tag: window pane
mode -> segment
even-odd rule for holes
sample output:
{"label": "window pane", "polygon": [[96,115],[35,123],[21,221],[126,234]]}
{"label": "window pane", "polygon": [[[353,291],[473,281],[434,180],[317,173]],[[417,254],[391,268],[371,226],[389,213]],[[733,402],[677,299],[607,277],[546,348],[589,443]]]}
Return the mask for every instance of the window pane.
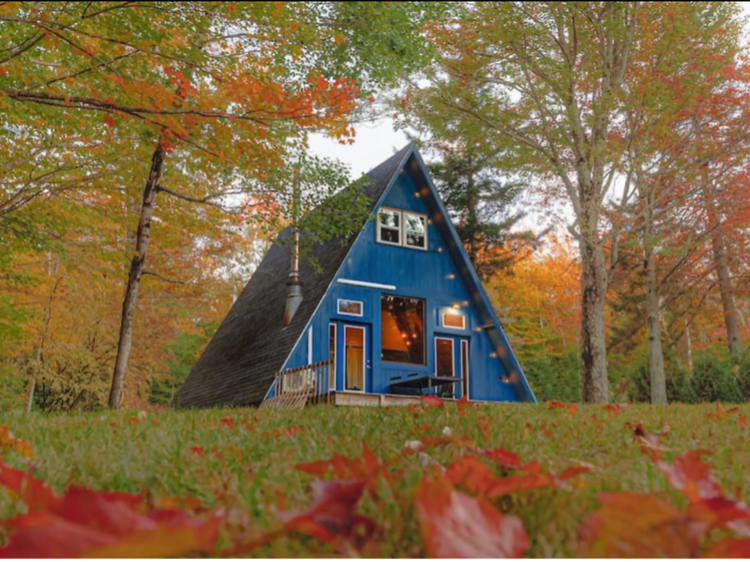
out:
{"label": "window pane", "polygon": [[351,300],[347,299],[338,299],[337,304],[337,310],[339,314],[344,314],[358,316],[362,316],[363,303],[360,301]]}
{"label": "window pane", "polygon": [[399,235],[399,230],[394,230],[382,227],[380,230],[380,240],[383,241],[395,244],[400,244]]}
{"label": "window pane", "polygon": [[424,334],[424,301],[420,299],[401,297],[390,295],[381,295],[381,359],[385,361],[401,362],[421,365],[425,365]]}
{"label": "window pane", "polygon": [[426,229],[425,230],[424,216],[409,214],[405,213],[406,227],[408,231],[412,231],[420,233],[424,233]]}
{"label": "window pane", "polygon": [[460,329],[465,329],[465,317],[459,312],[451,310],[447,310],[443,315],[443,326]]}
{"label": "window pane", "polygon": [[421,215],[406,213],[404,213],[405,229],[405,244],[408,246],[422,248],[426,248],[426,239],[427,227],[425,217]]}
{"label": "window pane", "polygon": [[380,220],[381,226],[386,227],[398,229],[400,225],[399,222],[400,217],[398,211],[384,210],[380,210]]}
{"label": "window pane", "polygon": [[437,376],[443,376],[450,377],[454,376],[453,342],[453,340],[440,338],[436,338],[436,372]]}
{"label": "window pane", "polygon": [[385,209],[381,209],[378,215],[378,224],[379,240],[382,242],[386,242],[394,244],[401,244],[400,234],[401,232],[400,226],[401,216],[399,211]]}

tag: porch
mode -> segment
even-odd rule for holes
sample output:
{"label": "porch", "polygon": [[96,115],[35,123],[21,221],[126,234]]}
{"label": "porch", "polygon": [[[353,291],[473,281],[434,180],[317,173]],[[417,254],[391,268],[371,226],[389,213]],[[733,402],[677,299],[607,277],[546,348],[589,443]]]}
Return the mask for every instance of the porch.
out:
{"label": "porch", "polygon": [[418,402],[423,396],[437,395],[446,401],[453,401],[452,392],[444,392],[453,385],[461,383],[462,379],[458,377],[441,377],[432,375],[416,374],[392,378],[388,393],[368,393],[360,391],[343,391],[335,389],[335,374],[330,361],[323,361],[275,373],[273,382],[259,408],[300,409],[309,403],[325,403],[340,406],[383,406],[406,405]]}

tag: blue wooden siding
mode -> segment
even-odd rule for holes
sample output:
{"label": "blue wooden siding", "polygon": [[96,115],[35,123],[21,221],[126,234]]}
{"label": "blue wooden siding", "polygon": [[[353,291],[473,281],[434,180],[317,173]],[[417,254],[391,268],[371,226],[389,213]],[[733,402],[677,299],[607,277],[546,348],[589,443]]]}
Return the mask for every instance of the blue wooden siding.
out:
{"label": "blue wooden siding", "polygon": [[[428,251],[377,243],[376,238],[376,224],[374,220],[368,221],[309,324],[313,334],[312,362],[327,360],[329,353],[329,323],[337,324],[337,365],[341,367],[343,359],[342,342],[343,325],[366,326],[369,332],[365,352],[369,360],[369,367],[366,373],[366,392],[371,393],[389,393],[390,377],[414,372],[435,373],[435,337],[449,337],[454,339],[454,372],[461,374],[460,340],[469,340],[470,397],[476,400],[499,401],[518,401],[513,387],[503,381],[507,375],[488,336],[482,327],[479,315],[472,305],[467,289],[446,248],[449,241],[442,238],[410,176],[401,172],[382,202],[382,206],[426,214],[430,219],[428,226]],[[425,299],[425,339],[426,365],[412,365],[380,361],[380,305],[382,293]],[[308,338],[306,329],[283,367],[290,368],[308,363]],[[441,311],[456,306],[466,316],[466,330],[441,327]],[[337,299],[351,299],[363,302],[362,318],[337,313]],[[339,278],[395,286],[394,291],[341,284]],[[343,369],[337,368],[337,390],[343,390]]]}

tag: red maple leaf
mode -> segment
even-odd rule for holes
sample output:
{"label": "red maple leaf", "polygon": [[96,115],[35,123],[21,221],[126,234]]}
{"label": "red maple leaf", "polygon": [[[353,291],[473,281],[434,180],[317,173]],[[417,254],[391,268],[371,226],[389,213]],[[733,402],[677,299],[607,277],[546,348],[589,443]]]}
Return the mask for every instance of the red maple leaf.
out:
{"label": "red maple leaf", "polygon": [[454,489],[450,482],[443,474],[437,470],[423,477],[418,487],[415,499],[422,537],[428,557],[451,558],[516,558],[522,556],[529,547],[529,540],[522,523],[517,517],[503,515],[492,504],[481,498],[473,498]]}
{"label": "red maple leaf", "polygon": [[136,495],[119,492],[99,492],[79,487],[71,487],[60,501],[44,510],[19,516],[4,523],[10,531],[9,543],[0,550],[0,558],[79,557],[172,557],[198,552],[211,552],[218,538],[219,518],[197,519],[180,510],[151,510],[144,502],[145,494]]}
{"label": "red maple leaf", "polygon": [[322,478],[330,473],[338,480],[364,480],[373,491],[377,485],[378,479],[381,474],[385,475],[384,467],[367,445],[363,441],[362,453],[360,457],[349,458],[336,453],[329,459],[297,464],[296,469]]}
{"label": "red maple leaf", "polygon": [[521,465],[521,460],[518,454],[500,448],[490,449],[479,450],[478,452],[484,456],[496,462],[500,465],[507,468],[519,468]]}
{"label": "red maple leaf", "polygon": [[421,402],[425,405],[429,407],[444,407],[444,403],[442,399],[436,396],[429,395],[421,397]]}
{"label": "red maple leaf", "polygon": [[701,460],[703,456],[710,455],[711,451],[703,450],[694,450],[677,457],[671,465],[658,459],[656,464],[666,476],[672,486],[683,493],[691,501],[697,501],[725,495],[723,489],[712,477],[710,464]]}
{"label": "red maple leaf", "polygon": [[47,509],[59,503],[60,499],[51,489],[47,484],[37,479],[25,472],[11,467],[0,461],[0,484],[19,495],[20,499],[27,505],[28,513],[32,513]]}
{"label": "red maple leaf", "polygon": [[311,484],[313,502],[313,506],[306,511],[299,513],[294,512],[285,514],[283,518],[287,520],[283,528],[287,531],[295,531],[312,536],[323,542],[337,545],[340,541],[354,538],[356,528],[363,528],[368,536],[378,527],[372,520],[356,514],[356,509],[365,489],[365,481],[323,481],[317,480]]}
{"label": "red maple leaf", "polygon": [[686,558],[695,556],[704,530],[683,513],[669,504],[651,495],[628,492],[615,492],[599,494],[601,506],[596,512],[583,522],[579,529],[581,555],[586,557],[609,558],[653,558],[657,557]]}

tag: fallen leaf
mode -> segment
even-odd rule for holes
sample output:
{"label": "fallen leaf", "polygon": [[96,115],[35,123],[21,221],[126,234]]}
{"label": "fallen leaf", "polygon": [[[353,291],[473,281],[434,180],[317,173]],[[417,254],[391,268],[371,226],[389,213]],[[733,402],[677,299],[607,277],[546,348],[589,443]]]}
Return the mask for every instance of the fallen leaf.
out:
{"label": "fallen leaf", "polygon": [[321,478],[331,473],[337,480],[364,480],[372,490],[376,487],[380,474],[385,474],[383,466],[364,441],[361,456],[352,458],[336,453],[329,459],[297,464],[296,468],[301,471]]}
{"label": "fallen leaf", "polygon": [[0,484],[19,495],[20,499],[27,505],[28,513],[32,513],[50,508],[59,503],[60,499],[51,489],[47,484],[35,478],[26,472],[21,470],[15,469],[7,465],[0,461]]}
{"label": "fallen leaf", "polygon": [[205,553],[211,552],[218,538],[219,518],[197,519],[179,510],[150,510],[144,503],[145,494],[134,495],[121,492],[99,492],[79,487],[71,487],[60,502],[46,510],[20,516],[5,522],[10,532],[8,544],[0,550],[0,557],[22,558],[59,557],[67,558],[88,556],[98,558],[121,557],[176,557],[198,552]]}
{"label": "fallen leaf", "polygon": [[519,468],[521,465],[521,460],[518,454],[500,448],[493,449],[485,449],[477,451],[484,456],[494,461],[500,465],[507,468]]}
{"label": "fallen leaf", "polygon": [[492,504],[481,498],[473,498],[454,489],[449,480],[435,469],[423,477],[418,486],[415,500],[422,538],[427,556],[439,558],[518,558],[526,552],[529,546],[529,540],[521,522],[517,517],[502,515]]}
{"label": "fallen leaf", "polygon": [[438,407],[442,408],[445,405],[442,399],[436,396],[429,395],[421,397],[421,403],[429,407]]}
{"label": "fallen leaf", "polygon": [[745,539],[729,538],[720,541],[711,546],[702,554],[702,558],[716,559],[717,558],[727,558],[746,559],[750,558],[750,539]]}
{"label": "fallen leaf", "polygon": [[711,451],[703,450],[695,450],[676,457],[672,465],[662,461],[656,461],[657,465],[667,477],[672,486],[683,493],[691,501],[697,501],[725,495],[723,489],[712,477],[710,464],[701,460],[703,456],[711,455]]}
{"label": "fallen leaf", "polygon": [[601,506],[597,511],[584,521],[579,530],[581,556],[600,558],[690,558],[696,554],[703,529],[683,513],[669,504],[651,495],[628,492],[600,493],[599,498]]}
{"label": "fallen leaf", "polygon": [[[308,510],[300,513],[293,512],[282,515],[285,521],[284,532],[296,531],[332,545],[339,545],[342,541],[355,542],[358,549],[370,539],[377,528],[375,522],[368,518],[356,514],[356,509],[367,484],[363,481],[325,481],[317,480],[311,484],[313,504]],[[359,530],[364,532],[360,535],[355,534]]]}

